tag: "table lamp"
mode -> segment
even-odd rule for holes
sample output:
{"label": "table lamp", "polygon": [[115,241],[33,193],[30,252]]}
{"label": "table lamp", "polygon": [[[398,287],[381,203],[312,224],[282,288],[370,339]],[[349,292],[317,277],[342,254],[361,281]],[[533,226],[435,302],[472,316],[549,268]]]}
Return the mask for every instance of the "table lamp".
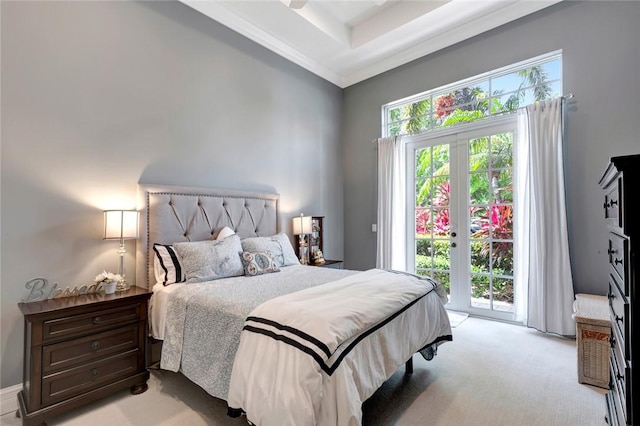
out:
{"label": "table lamp", "polygon": [[308,236],[312,231],[312,222],[310,216],[305,216],[301,213],[299,217],[293,218],[293,233],[298,236],[299,251],[300,263],[304,265],[308,264],[309,260],[308,255],[308,245],[307,240]]}
{"label": "table lamp", "polygon": [[104,239],[111,240],[119,240],[120,242],[118,253],[120,257],[119,262],[119,273],[122,277],[122,281],[119,282],[116,289],[120,291],[128,289],[129,286],[125,279],[124,262],[124,256],[126,252],[124,241],[128,239],[136,239],[138,236],[138,212],[134,210],[108,210],[104,212]]}

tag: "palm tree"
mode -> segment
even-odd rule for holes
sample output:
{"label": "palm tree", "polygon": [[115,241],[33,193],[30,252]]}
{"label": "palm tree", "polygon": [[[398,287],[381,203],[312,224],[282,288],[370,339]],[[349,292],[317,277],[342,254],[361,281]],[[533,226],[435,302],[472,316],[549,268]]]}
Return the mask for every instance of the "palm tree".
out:
{"label": "palm tree", "polygon": [[518,73],[516,74],[524,79],[520,86],[519,91],[522,90],[525,83],[529,87],[533,87],[535,100],[538,101],[544,100],[551,96],[553,92],[551,86],[547,83],[548,75],[544,69],[540,66],[536,66],[516,72]]}

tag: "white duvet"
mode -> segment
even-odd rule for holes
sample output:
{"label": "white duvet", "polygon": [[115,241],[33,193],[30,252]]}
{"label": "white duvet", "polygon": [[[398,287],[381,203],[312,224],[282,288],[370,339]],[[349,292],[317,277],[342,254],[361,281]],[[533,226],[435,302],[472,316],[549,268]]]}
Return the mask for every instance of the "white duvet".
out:
{"label": "white duvet", "polygon": [[446,299],[445,291],[430,280],[405,274],[372,269],[331,283],[285,295],[265,302],[252,311],[245,323],[232,371],[227,402],[230,409],[244,411],[249,421],[260,426],[361,425],[361,404],[385,381],[416,352],[426,346],[451,339],[451,329],[443,303]]}

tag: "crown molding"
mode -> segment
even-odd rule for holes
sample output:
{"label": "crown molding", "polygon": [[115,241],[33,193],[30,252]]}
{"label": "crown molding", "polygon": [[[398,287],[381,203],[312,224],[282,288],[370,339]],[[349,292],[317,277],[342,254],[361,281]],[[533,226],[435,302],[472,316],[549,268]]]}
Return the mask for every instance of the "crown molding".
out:
{"label": "crown molding", "polygon": [[[291,44],[277,35],[263,29],[257,24],[250,21],[234,8],[234,2],[180,0],[181,2],[305,69],[341,88],[347,87],[492,29],[557,3],[563,0],[489,0],[481,2],[470,2],[466,0],[453,0],[434,10],[369,42],[355,48],[343,44],[342,48],[334,51],[327,57],[314,57],[293,46],[294,42],[300,46],[300,40],[291,40]],[[274,1],[269,10],[275,13],[269,19],[290,18],[289,14],[301,14],[300,10],[293,11],[280,1]],[[323,30],[326,36],[340,34],[334,26],[333,31]],[[323,31],[309,22],[309,31]],[[253,16],[254,20],[259,21],[261,17]]]}

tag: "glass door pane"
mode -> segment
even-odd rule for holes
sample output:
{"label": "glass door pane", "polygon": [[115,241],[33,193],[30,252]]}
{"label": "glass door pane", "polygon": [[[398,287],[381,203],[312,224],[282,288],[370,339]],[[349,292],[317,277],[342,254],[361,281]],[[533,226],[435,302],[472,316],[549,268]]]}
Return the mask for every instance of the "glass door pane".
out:
{"label": "glass door pane", "polygon": [[421,275],[432,277],[439,281],[450,295],[451,271],[450,235],[451,227],[451,177],[450,173],[451,165],[450,144],[439,144],[414,150],[415,189],[414,222],[414,234],[415,248],[414,252],[415,272]]}
{"label": "glass door pane", "polygon": [[507,131],[468,138],[468,172],[469,256],[470,307],[488,311],[507,312],[514,312],[514,297],[513,222],[513,131]]}

